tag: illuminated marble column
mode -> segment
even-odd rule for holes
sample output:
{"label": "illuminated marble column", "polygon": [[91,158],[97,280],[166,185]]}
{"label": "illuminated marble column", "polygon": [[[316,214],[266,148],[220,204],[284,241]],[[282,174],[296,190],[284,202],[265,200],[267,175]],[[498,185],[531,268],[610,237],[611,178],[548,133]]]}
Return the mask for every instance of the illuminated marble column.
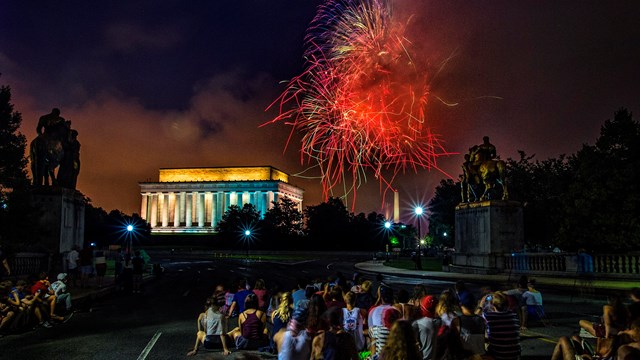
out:
{"label": "illuminated marble column", "polygon": [[191,205],[192,207],[191,211],[192,217],[192,224],[197,224],[198,218],[197,219],[198,214],[198,210],[197,206],[198,202],[198,193],[194,191],[194,192],[191,193],[192,199]]}
{"label": "illuminated marble column", "polygon": [[218,193],[212,193],[211,196],[211,202],[212,200],[211,209],[211,227],[214,228],[217,222],[218,210],[218,204],[219,200]]}
{"label": "illuminated marble column", "polygon": [[179,224],[182,223],[186,223],[186,219],[185,215],[186,209],[186,201],[187,195],[186,197],[186,192],[181,192],[180,194],[179,213]]}
{"label": "illuminated marble column", "polygon": [[149,223],[151,227],[156,227],[157,225],[157,219],[158,205],[157,203],[158,199],[156,194],[150,194],[151,200],[151,207]]}
{"label": "illuminated marble column", "polygon": [[205,212],[204,199],[204,193],[197,193],[196,196],[197,215],[198,227],[203,227],[204,225]]}
{"label": "illuminated marble column", "polygon": [[192,205],[193,195],[194,194],[190,193],[188,194],[184,194],[186,195],[185,210],[185,226],[187,227],[191,227],[192,225]]}
{"label": "illuminated marble column", "polygon": [[251,198],[250,192],[246,191],[242,193],[242,206],[244,206],[246,204],[250,204],[252,203]]}
{"label": "illuminated marble column", "polygon": [[213,220],[212,214],[212,210],[213,194],[210,192],[205,192],[205,224],[207,223],[211,224]]}
{"label": "illuminated marble column", "polygon": [[267,199],[268,207],[270,210],[273,206],[274,208],[273,202],[275,199],[274,192],[272,191],[268,191],[267,194]]}
{"label": "illuminated marble column", "polygon": [[237,192],[233,191],[229,194],[229,202],[228,207],[234,205],[238,205],[238,196]]}
{"label": "illuminated marble column", "polygon": [[169,212],[169,194],[167,193],[168,194],[164,194],[158,195],[162,197],[161,207],[162,211],[162,227],[166,227],[168,226]]}
{"label": "illuminated marble column", "polygon": [[180,218],[181,210],[180,212],[181,202],[181,194],[183,193],[173,193],[173,227],[179,227],[180,222]]}
{"label": "illuminated marble column", "polygon": [[140,215],[143,220],[147,220],[148,218],[148,194],[142,194],[141,208]]}

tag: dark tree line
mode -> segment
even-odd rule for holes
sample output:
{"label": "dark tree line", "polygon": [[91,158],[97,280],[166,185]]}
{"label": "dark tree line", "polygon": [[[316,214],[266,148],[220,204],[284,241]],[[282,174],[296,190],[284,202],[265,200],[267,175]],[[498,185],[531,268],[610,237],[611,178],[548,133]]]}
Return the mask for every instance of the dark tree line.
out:
{"label": "dark tree line", "polygon": [[[507,159],[510,199],[522,202],[524,207],[525,241],[529,248],[549,249],[557,246],[563,250],[574,251],[583,248],[590,251],[637,251],[640,244],[640,125],[625,108],[616,111],[613,119],[605,121],[594,145],[585,144],[575,154],[539,161],[519,150],[519,159]],[[437,188],[434,198],[430,201],[430,233],[435,237],[445,229],[453,235],[454,217],[454,208],[460,202],[459,183],[444,179]],[[453,236],[446,240],[450,246],[453,242]]]}
{"label": "dark tree line", "polygon": [[[298,210],[294,202],[286,197],[276,202],[262,217],[253,204],[245,204],[241,209],[238,205],[229,207],[216,227],[217,235],[216,246],[240,249],[249,245],[251,249],[314,250],[340,251],[345,250],[378,251],[385,250],[390,238],[390,231],[384,231],[384,216],[375,212],[366,215],[362,213],[356,214],[349,212],[343,202],[337,198],[331,198],[327,201],[313,206],[309,206],[302,211]],[[249,235],[245,233],[249,229]]]}

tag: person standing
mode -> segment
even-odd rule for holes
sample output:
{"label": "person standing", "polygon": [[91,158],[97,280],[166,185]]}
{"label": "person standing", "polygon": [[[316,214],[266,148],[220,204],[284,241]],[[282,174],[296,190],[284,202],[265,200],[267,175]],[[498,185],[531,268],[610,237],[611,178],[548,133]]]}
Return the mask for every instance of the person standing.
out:
{"label": "person standing", "polygon": [[103,250],[97,250],[95,256],[96,283],[98,288],[102,288],[105,274],[106,274],[107,267],[106,258]]}
{"label": "person standing", "polygon": [[89,276],[93,273],[93,249],[91,246],[87,246],[81,250],[79,254],[80,272],[80,284],[81,288],[88,287]]}
{"label": "person standing", "polygon": [[141,255],[141,253],[138,249],[134,252],[134,256],[131,261],[133,269],[132,268],[133,274],[133,293],[141,293],[140,288],[143,276],[145,262]]}
{"label": "person standing", "polygon": [[71,251],[67,255],[66,261],[67,263],[67,270],[69,275],[71,279],[72,284],[75,288],[77,286],[77,282],[79,270],[78,268],[79,264],[79,250],[78,252],[79,247],[76,245],[74,245]]}

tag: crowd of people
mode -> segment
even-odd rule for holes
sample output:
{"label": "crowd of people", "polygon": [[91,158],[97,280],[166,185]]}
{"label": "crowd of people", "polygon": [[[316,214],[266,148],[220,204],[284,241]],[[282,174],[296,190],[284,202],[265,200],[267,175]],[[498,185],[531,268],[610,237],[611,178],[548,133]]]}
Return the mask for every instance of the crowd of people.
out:
{"label": "crowd of people", "polygon": [[[395,289],[384,282],[380,275],[374,282],[356,274],[348,281],[339,273],[325,281],[298,281],[296,288],[289,291],[266,291],[264,280],[258,280],[253,287],[244,279],[240,279],[232,286],[217,285],[198,318],[196,340],[193,348],[187,355],[196,355],[201,348],[220,350],[226,356],[234,351],[253,350],[277,354],[278,358],[287,360],[308,359],[493,359],[498,360],[519,359],[521,354],[520,335],[533,322],[546,321],[541,293],[536,287],[535,279],[522,277],[515,288],[498,292],[484,287],[478,297],[460,281],[452,288],[433,295],[422,285],[415,286],[412,295],[404,289]],[[608,355],[612,359],[636,359],[640,351],[640,289],[633,289],[630,296],[632,303],[627,307],[622,304],[619,297],[613,297],[605,307],[602,319],[603,335],[596,332],[600,325],[581,321],[578,325],[599,338],[598,343],[610,338],[616,340]],[[551,357],[555,359],[597,358],[597,347],[592,347],[577,333],[561,338]]]}
{"label": "crowd of people", "polygon": [[40,327],[50,328],[59,323],[66,322],[73,314],[73,306],[71,295],[67,289],[68,273],[59,273],[56,280],[52,284],[46,272],[41,272],[37,278],[28,280],[20,279],[16,281],[6,280],[0,283],[0,337],[8,334],[22,332]]}

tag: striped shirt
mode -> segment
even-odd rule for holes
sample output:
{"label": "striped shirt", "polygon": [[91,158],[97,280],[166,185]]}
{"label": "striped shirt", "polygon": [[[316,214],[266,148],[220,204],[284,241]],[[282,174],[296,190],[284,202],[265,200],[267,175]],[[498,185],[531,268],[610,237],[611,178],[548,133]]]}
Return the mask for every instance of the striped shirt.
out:
{"label": "striped shirt", "polygon": [[488,354],[492,356],[497,360],[511,360],[519,358],[521,352],[521,348],[519,342],[519,320],[516,314],[510,311],[500,312],[487,312],[483,314],[487,322],[488,346]]}

